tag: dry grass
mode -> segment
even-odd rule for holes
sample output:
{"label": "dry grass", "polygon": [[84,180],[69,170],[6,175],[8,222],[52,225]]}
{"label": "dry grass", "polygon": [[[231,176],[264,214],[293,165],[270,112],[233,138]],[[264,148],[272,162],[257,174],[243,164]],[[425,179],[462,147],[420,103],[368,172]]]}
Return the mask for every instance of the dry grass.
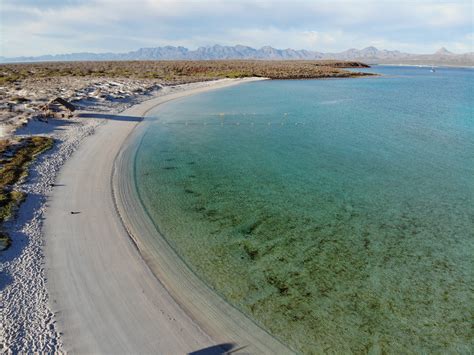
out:
{"label": "dry grass", "polygon": [[258,77],[266,77],[274,79],[294,79],[340,77],[347,77],[363,75],[368,75],[343,70],[343,68],[368,67],[364,64],[359,62],[331,61],[268,61],[246,60],[222,60],[218,61],[137,61],[73,62],[50,62],[40,63],[6,64],[0,65],[0,84],[6,84],[16,82],[28,78],[46,78],[62,76],[79,77],[95,77],[140,78],[157,79],[166,84],[175,84],[223,78]]}
{"label": "dry grass", "polygon": [[15,185],[27,176],[28,167],[31,163],[39,154],[52,147],[53,139],[46,137],[27,137],[14,142],[4,140],[0,141],[0,222],[0,250],[6,249],[11,243],[10,239],[7,234],[2,228],[5,221],[9,220],[26,196],[23,192],[15,190]]}

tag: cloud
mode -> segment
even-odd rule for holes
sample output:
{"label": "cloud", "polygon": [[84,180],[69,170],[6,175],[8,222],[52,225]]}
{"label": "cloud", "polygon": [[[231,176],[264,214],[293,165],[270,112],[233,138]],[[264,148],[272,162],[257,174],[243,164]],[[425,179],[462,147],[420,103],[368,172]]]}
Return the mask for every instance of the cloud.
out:
{"label": "cloud", "polygon": [[353,47],[362,47],[373,45],[390,49],[409,50],[413,52],[432,52],[441,42],[453,50],[472,50],[472,39],[466,37],[466,33],[472,33],[473,20],[472,16],[473,6],[471,1],[381,1],[335,1],[205,0],[188,0],[184,1],[166,0],[72,0],[66,1],[3,0],[1,7],[1,55],[8,56],[87,51],[107,52],[133,50],[143,46],[180,45],[195,48],[199,46],[217,44],[242,44],[257,47],[268,45],[283,48],[301,48],[323,51],[338,51]]}

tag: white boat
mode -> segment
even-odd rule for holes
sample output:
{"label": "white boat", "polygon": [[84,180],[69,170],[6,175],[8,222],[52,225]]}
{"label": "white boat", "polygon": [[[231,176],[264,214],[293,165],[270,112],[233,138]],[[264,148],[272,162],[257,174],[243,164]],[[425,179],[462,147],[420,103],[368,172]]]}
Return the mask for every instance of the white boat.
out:
{"label": "white boat", "polygon": [[435,68],[433,67],[435,66],[432,66],[430,72],[436,72]]}

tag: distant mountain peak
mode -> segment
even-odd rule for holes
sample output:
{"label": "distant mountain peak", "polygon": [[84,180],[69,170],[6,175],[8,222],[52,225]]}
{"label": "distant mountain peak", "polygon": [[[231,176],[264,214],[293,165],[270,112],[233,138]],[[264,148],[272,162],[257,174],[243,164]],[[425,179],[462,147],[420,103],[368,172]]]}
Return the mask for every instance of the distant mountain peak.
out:
{"label": "distant mountain peak", "polygon": [[441,48],[437,50],[434,54],[437,55],[450,55],[455,54],[451,52],[444,47],[441,47]]}

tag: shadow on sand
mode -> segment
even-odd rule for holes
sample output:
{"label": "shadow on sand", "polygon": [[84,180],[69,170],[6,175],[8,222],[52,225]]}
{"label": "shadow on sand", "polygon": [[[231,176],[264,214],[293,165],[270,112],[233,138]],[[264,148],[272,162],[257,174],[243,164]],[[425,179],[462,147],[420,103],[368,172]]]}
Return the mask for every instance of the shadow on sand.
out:
{"label": "shadow on sand", "polygon": [[35,135],[50,134],[57,131],[65,130],[67,126],[73,123],[64,119],[56,119],[52,118],[47,121],[42,121],[35,119],[30,120],[27,125],[24,126],[17,129],[15,132],[16,135]]}
{"label": "shadow on sand", "polygon": [[142,117],[134,116],[117,115],[111,114],[88,113],[87,113],[80,113],[76,115],[76,117],[81,118],[86,118],[105,119],[110,120],[125,121],[129,121],[138,122],[142,120]]}
{"label": "shadow on sand", "polygon": [[232,354],[236,352],[237,351],[241,350],[246,347],[245,346],[243,347],[235,348],[236,344],[232,343],[224,343],[212,346],[192,352],[188,353],[188,355],[215,355]]}

